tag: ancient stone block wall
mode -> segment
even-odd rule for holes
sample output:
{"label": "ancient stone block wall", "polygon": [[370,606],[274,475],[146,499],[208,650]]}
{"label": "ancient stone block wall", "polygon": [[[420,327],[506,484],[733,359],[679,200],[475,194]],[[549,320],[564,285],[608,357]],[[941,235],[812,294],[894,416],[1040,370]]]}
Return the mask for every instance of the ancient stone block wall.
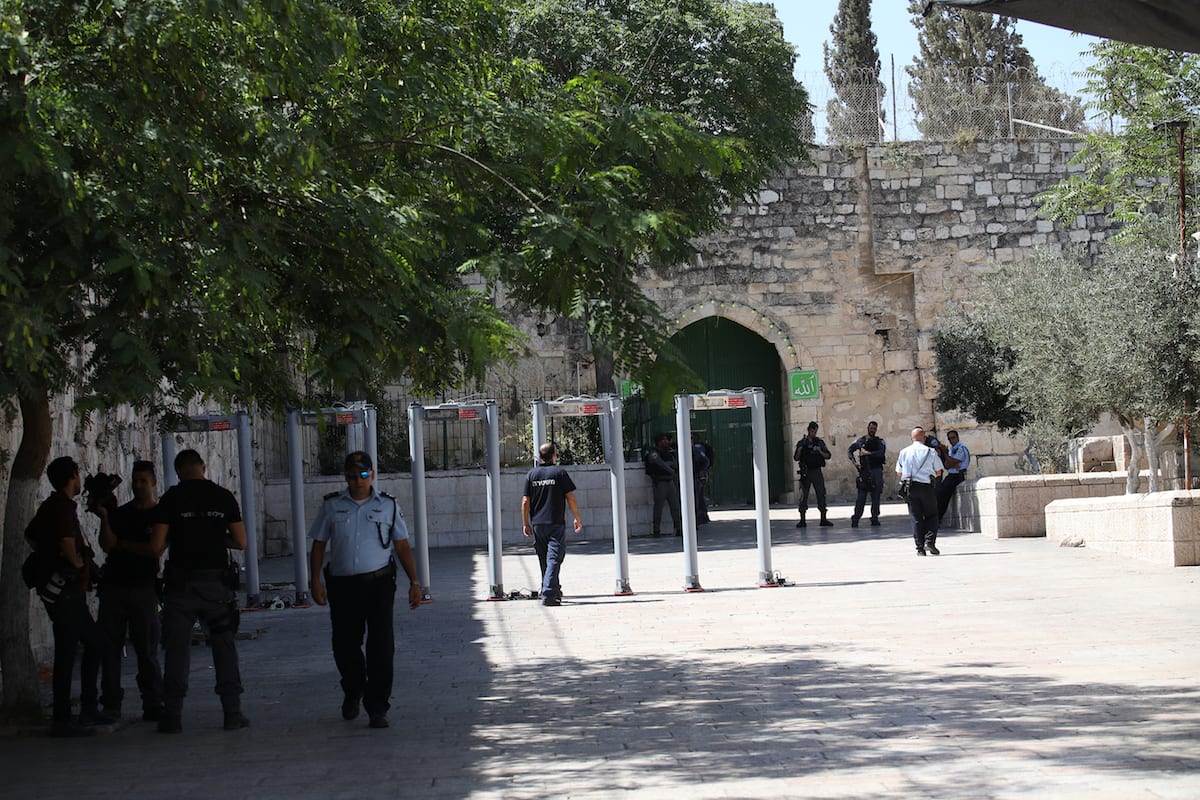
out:
{"label": "ancient stone block wall", "polygon": [[[876,418],[892,455],[908,443],[908,431],[916,425],[956,428],[976,458],[974,476],[1016,473],[1022,444],[961,416],[935,413],[933,332],[938,320],[956,301],[969,301],[981,277],[1000,265],[1030,256],[1037,247],[1077,247],[1094,256],[1112,226],[1102,215],[1080,217],[1065,229],[1037,217],[1037,194],[1071,173],[1069,161],[1080,143],[1055,140],[1019,140],[970,144],[906,143],[851,149],[826,148],[816,151],[811,164],[790,167],[767,184],[752,204],[731,209],[727,229],[700,242],[698,255],[689,263],[650,275],[643,285],[679,329],[706,316],[719,315],[744,325],[775,345],[785,369],[818,369],[822,395],[815,401],[791,400],[784,416],[791,441],[800,437],[809,418],[818,420],[835,459],[826,476],[834,495],[851,496],[854,478],[844,450]],[[790,463],[770,467],[790,470]]]}

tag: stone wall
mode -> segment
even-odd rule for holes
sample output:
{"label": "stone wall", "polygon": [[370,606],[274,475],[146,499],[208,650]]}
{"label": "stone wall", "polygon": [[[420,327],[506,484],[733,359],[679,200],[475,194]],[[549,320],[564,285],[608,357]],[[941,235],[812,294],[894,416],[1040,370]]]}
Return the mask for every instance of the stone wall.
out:
{"label": "stone wall", "polygon": [[1193,491],[1166,491],[1153,493],[1083,500],[1061,500],[1049,504],[1045,510],[1047,537],[1061,541],[1067,540],[1097,551],[1165,566],[1200,566],[1200,494]]}
{"label": "stone wall", "polygon": [[[845,150],[829,147],[816,151],[811,164],[789,167],[759,193],[756,203],[731,210],[728,228],[699,242],[699,252],[691,262],[648,274],[642,284],[678,330],[706,316],[719,316],[736,321],[775,345],[785,369],[818,369],[822,389],[819,400],[791,400],[784,416],[788,440],[799,438],[808,419],[817,419],[836,460],[826,476],[834,496],[851,496],[854,475],[843,451],[864,430],[867,419],[878,419],[892,455],[907,444],[912,426],[956,427],[974,455],[973,476],[1017,473],[1023,444],[962,416],[935,412],[933,330],[956,301],[969,301],[981,278],[1000,265],[1026,257],[1037,247],[1079,247],[1096,254],[1111,226],[1101,215],[1081,217],[1064,229],[1036,217],[1035,196],[1076,169],[1067,163],[1080,144],[1058,140],[1022,140],[971,144],[904,143]],[[771,464],[772,469],[791,469],[791,464]]]}

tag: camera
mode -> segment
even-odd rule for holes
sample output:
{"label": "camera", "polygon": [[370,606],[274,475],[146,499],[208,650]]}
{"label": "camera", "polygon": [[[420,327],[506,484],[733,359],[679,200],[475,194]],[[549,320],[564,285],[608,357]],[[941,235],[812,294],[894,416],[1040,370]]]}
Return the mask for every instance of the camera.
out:
{"label": "camera", "polygon": [[86,510],[95,514],[99,508],[104,507],[111,513],[117,506],[115,490],[122,482],[122,478],[114,474],[107,474],[103,472],[99,472],[94,475],[88,475],[84,480],[83,488],[87,497]]}

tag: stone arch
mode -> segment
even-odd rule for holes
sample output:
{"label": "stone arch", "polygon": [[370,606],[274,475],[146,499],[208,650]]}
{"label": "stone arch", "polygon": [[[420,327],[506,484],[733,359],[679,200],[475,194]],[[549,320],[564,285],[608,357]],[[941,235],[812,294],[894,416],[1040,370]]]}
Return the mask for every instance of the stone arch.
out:
{"label": "stone arch", "polygon": [[774,346],[786,371],[814,363],[811,354],[801,345],[794,343],[788,333],[788,326],[770,311],[755,308],[740,301],[710,299],[681,305],[667,317],[672,325],[672,333],[677,333],[689,325],[707,317],[723,317],[739,324],[760,336]]}

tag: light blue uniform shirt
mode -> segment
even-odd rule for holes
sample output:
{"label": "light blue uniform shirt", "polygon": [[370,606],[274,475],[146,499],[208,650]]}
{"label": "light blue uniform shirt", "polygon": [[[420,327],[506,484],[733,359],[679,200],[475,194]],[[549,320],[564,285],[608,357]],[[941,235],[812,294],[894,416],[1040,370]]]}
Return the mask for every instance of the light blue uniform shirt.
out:
{"label": "light blue uniform shirt", "polygon": [[327,542],[326,561],[331,575],[343,577],[373,572],[387,566],[394,551],[393,542],[409,539],[405,520],[396,500],[382,495],[372,487],[370,495],[360,504],[350,497],[347,489],[325,500],[319,514],[310,531],[311,540]]}
{"label": "light blue uniform shirt", "polygon": [[928,484],[932,483],[938,471],[944,471],[944,466],[936,451],[919,442],[914,442],[899,452],[897,463],[897,472],[902,480],[909,477],[916,483]]}
{"label": "light blue uniform shirt", "polygon": [[965,473],[969,465],[970,459],[970,453],[967,447],[960,441],[948,449],[948,456],[959,460],[959,466],[946,470],[950,473]]}

